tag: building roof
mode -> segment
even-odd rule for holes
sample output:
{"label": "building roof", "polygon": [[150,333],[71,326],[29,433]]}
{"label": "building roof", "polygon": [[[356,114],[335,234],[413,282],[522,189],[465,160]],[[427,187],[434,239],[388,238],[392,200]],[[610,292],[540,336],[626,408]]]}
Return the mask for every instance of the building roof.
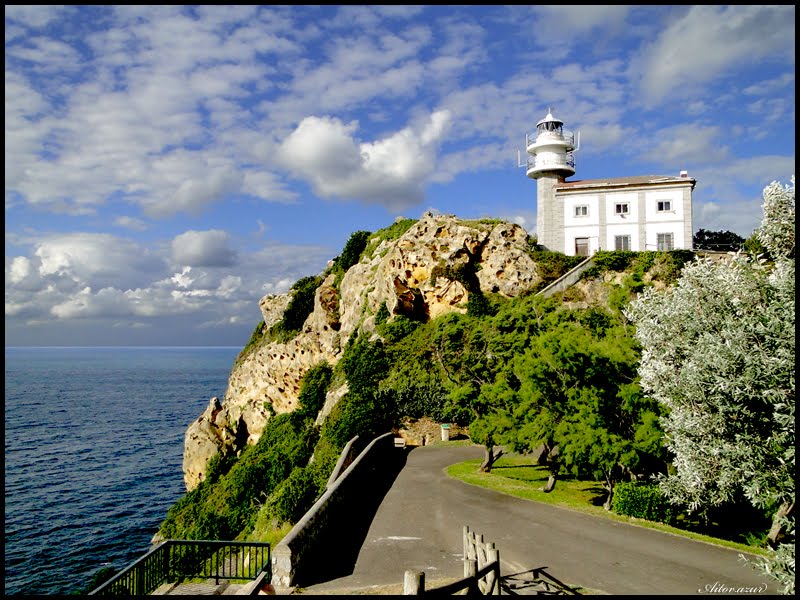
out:
{"label": "building roof", "polygon": [[612,187],[617,188],[650,186],[680,183],[691,183],[693,188],[696,183],[696,179],[686,176],[677,176],[648,175],[644,176],[634,176],[611,178],[567,181],[559,183],[554,186],[556,190],[564,190],[588,188],[605,188]]}

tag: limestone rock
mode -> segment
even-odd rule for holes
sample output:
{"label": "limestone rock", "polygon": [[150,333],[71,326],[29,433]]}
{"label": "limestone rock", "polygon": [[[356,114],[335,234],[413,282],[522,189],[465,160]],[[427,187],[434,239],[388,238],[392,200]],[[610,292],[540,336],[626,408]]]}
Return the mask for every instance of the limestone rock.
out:
{"label": "limestone rock", "polygon": [[268,329],[277,322],[281,320],[292,296],[289,292],[285,294],[264,296],[259,302],[259,307],[262,314],[266,329]]}
{"label": "limestone rock", "polygon": [[226,445],[223,440],[227,437],[223,429],[217,425],[216,419],[222,410],[221,403],[217,397],[213,397],[205,411],[187,429],[185,436],[183,464],[184,480],[187,490],[191,490],[202,481],[208,460],[220,451]]}
{"label": "limestone rock", "polygon": [[[348,269],[337,288],[334,275],[330,273],[316,291],[313,310],[296,336],[287,342],[264,342],[255,344],[234,364],[222,403],[213,401],[206,410],[188,429],[185,442],[184,468],[187,490],[193,489],[203,478],[208,459],[217,452],[235,453],[258,440],[271,414],[288,412],[296,409],[302,377],[309,369],[324,360],[333,366],[337,363],[350,336],[359,331],[376,336],[374,316],[384,302],[390,314],[426,320],[454,311],[465,312],[470,293],[464,283],[441,275],[444,269],[472,263],[481,291],[512,297],[538,284],[541,279],[529,254],[526,232],[516,224],[493,221],[464,221],[452,215],[436,215],[428,211],[399,238],[381,241],[370,254]],[[267,329],[281,319],[291,299],[291,293],[262,297],[259,306]],[[321,422],[347,390],[346,386],[330,392],[317,421]]]}

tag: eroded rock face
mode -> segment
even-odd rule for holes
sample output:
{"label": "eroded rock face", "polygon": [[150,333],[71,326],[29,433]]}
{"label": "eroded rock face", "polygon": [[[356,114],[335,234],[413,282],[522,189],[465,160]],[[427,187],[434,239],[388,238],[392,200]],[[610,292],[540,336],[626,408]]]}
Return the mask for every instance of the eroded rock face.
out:
{"label": "eroded rock face", "polygon": [[284,313],[291,299],[291,293],[264,296],[259,302],[259,307],[261,311],[265,325],[267,329],[282,319]]}
{"label": "eroded rock face", "polygon": [[[272,411],[281,413],[295,410],[302,378],[308,369],[324,360],[333,366],[337,363],[350,336],[359,329],[375,336],[374,316],[384,302],[391,315],[401,315],[427,320],[452,311],[465,312],[469,292],[463,283],[441,275],[444,268],[473,263],[481,292],[515,296],[541,281],[528,251],[527,234],[520,226],[505,222],[495,224],[463,221],[454,216],[426,214],[399,239],[382,241],[371,254],[347,270],[337,290],[333,275],[328,276],[316,291],[313,311],[296,337],[285,343],[274,342],[257,345],[237,361],[232,370],[223,402],[213,402],[187,430],[184,454],[184,480],[189,491],[203,479],[207,460],[217,452],[238,452],[244,444],[254,444],[260,437]],[[264,296],[259,304],[267,329],[280,320],[291,299],[290,294]],[[330,392],[318,421],[324,418],[345,392],[346,388]]]}

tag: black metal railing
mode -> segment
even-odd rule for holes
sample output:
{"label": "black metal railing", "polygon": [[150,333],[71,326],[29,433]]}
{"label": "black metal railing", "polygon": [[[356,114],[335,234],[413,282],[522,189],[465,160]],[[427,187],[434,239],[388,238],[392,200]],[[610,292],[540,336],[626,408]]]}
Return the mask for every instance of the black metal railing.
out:
{"label": "black metal railing", "polygon": [[237,580],[255,580],[264,573],[270,575],[271,568],[270,543],[202,540],[166,540],[105,583],[92,591],[88,595],[148,595],[165,583],[197,578],[214,579],[218,584],[220,579]]}

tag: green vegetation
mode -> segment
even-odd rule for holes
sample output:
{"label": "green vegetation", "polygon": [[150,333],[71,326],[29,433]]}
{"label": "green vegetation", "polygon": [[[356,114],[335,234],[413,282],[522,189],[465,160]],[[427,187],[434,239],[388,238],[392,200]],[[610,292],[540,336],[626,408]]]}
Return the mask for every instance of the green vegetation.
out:
{"label": "green vegetation", "polygon": [[786,188],[775,182],[764,189],[763,222],[755,234],[772,259],[738,254],[725,261],[699,260],[685,266],[676,285],[658,294],[647,289],[625,312],[636,326],[636,336],[644,350],[638,370],[644,390],[664,407],[666,415],[662,420],[666,448],[674,458],[674,471],[657,477],[658,484],[672,503],[688,506],[692,512],[702,516],[732,503],[744,503],[772,522],[766,538],[773,551],[768,560],[757,565],[763,572],[779,581],[785,594],[794,593],[795,418],[795,180]]}
{"label": "green vegetation", "polygon": [[568,256],[558,252],[538,250],[534,238],[529,238],[528,253],[537,265],[537,271],[542,280],[533,292],[539,291],[563,275],[583,261],[586,257],[574,256]]}
{"label": "green vegetation", "polygon": [[649,272],[653,281],[661,281],[668,285],[675,284],[684,265],[694,259],[695,253],[690,250],[674,250],[672,251],[645,251],[641,252],[625,251],[598,251],[593,256],[593,265],[582,274],[582,279],[594,279],[608,272],[628,272],[630,280],[627,287],[637,293],[644,287],[635,288],[635,284],[641,284],[645,274]]}
{"label": "green vegetation", "polygon": [[734,232],[728,231],[710,231],[700,228],[693,236],[693,247],[696,249],[703,249],[727,252],[735,252],[742,249],[746,240]]}
{"label": "green vegetation", "polygon": [[669,524],[674,524],[677,520],[677,513],[674,506],[670,505],[666,497],[656,484],[641,484],[634,482],[624,482],[619,484],[611,506],[612,511],[618,514]]}
{"label": "green vegetation", "polygon": [[349,268],[359,262],[362,255],[372,234],[368,231],[360,230],[351,234],[340,255],[333,259],[333,265],[329,272],[335,273],[334,287],[339,288],[342,279]]}
{"label": "green vegetation", "polygon": [[255,328],[249,341],[237,357],[237,362],[255,349],[267,343],[273,342],[284,343],[295,337],[301,330],[306,319],[313,312],[315,292],[325,279],[321,276],[307,276],[297,281],[290,290],[291,298],[282,319],[267,329],[263,320]]}
{"label": "green vegetation", "polygon": [[751,543],[749,535],[738,535],[739,540],[725,539],[727,529],[713,520],[705,524],[706,533],[702,531],[703,525],[696,521],[692,525],[696,530],[677,527],[661,522],[609,511],[601,507],[605,494],[602,482],[569,477],[560,481],[558,488],[549,493],[543,491],[549,476],[546,468],[534,464],[529,456],[510,454],[499,459],[490,473],[478,471],[479,461],[467,461],[448,467],[447,474],[466,483],[500,492],[523,499],[549,504],[605,518],[667,532],[715,544],[758,555],[767,555],[767,550]]}
{"label": "green vegetation", "polygon": [[482,219],[460,220],[456,221],[460,225],[484,231],[490,231],[497,225],[503,222],[501,219],[491,218],[480,218]]}
{"label": "green vegetation", "polygon": [[322,408],[325,401],[326,394],[333,375],[333,369],[327,362],[323,361],[313,366],[304,375],[301,389],[298,395],[298,401],[299,407],[296,412],[305,418],[315,419],[318,413]]}
{"label": "green vegetation", "polygon": [[309,276],[301,279],[292,286],[292,297],[283,315],[283,319],[271,327],[269,332],[271,340],[281,342],[287,341],[295,336],[301,330],[304,323],[313,310],[315,293],[324,279],[320,276]]}
{"label": "green vegetation", "polygon": [[379,245],[384,241],[391,241],[400,237],[419,221],[416,219],[410,219],[406,218],[397,220],[391,225],[385,228],[381,229],[371,236],[367,245],[361,255],[370,259]]}
{"label": "green vegetation", "polygon": [[[468,427],[471,441],[485,447],[485,458],[450,470],[462,480],[527,498],[719,542],[754,553],[770,544],[776,549],[765,569],[789,587],[786,574],[793,564],[794,432],[793,187],[790,208],[785,198],[771,196],[775,215],[792,214],[792,219],[768,223],[756,239],[776,262],[744,258],[742,263],[699,266],[692,251],[652,252],[598,252],[583,278],[596,278],[609,288],[607,304],[565,305],[566,293],[543,299],[531,290],[513,299],[481,292],[475,263],[433,266],[431,275],[461,282],[469,293],[466,315],[454,311],[432,320],[391,314],[384,303],[375,314],[376,338],[357,332],[351,336],[337,365],[315,364],[304,376],[296,412],[272,417],[257,445],[243,449],[239,457],[216,457],[209,463],[207,480],[173,506],[161,530],[164,537],[277,537],[323,494],[327,480],[344,446],[357,434],[360,445],[408,420],[427,417]],[[246,349],[295,334],[310,312],[321,277],[300,279],[283,320],[266,332],[260,323]],[[370,257],[382,240],[398,237],[416,222],[408,218],[374,234],[355,232],[334,264],[338,279],[363,257]],[[530,253],[547,285],[584,259],[538,250],[530,238]],[[313,424],[329,390],[347,382],[347,391],[319,427]],[[656,292],[655,282],[666,284],[668,290]]]}
{"label": "green vegetation", "polygon": [[289,476],[295,467],[306,464],[311,455],[316,437],[306,421],[297,412],[275,416],[269,421],[259,441],[254,446],[246,446],[227,472],[203,481],[200,485],[180,499],[170,509],[158,533],[165,539],[210,539],[215,540],[240,539],[242,532],[252,530],[256,515],[254,508],[263,495],[269,495]]}
{"label": "green vegetation", "polygon": [[435,283],[439,277],[441,277],[461,283],[468,292],[467,309],[467,313],[471,316],[478,317],[491,315],[493,311],[493,307],[481,289],[477,274],[479,266],[471,260],[465,263],[460,263],[454,266],[440,264],[435,266],[431,271],[431,278]]}

